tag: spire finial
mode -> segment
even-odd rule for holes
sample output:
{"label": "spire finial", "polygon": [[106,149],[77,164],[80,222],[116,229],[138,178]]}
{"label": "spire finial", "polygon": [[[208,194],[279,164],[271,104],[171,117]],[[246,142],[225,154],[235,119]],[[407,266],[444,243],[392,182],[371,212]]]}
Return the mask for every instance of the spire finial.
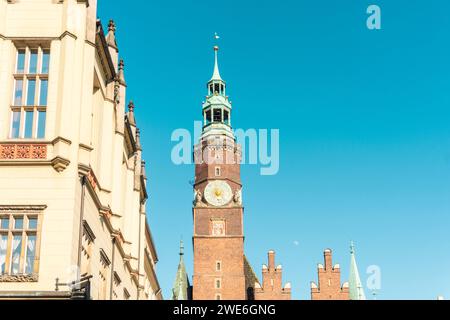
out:
{"label": "spire finial", "polygon": [[183,240],[180,240],[180,251],[179,255],[182,256],[184,255],[184,245]]}
{"label": "spire finial", "polygon": [[[218,64],[218,54],[219,48],[217,44],[213,46],[215,57],[215,61],[213,75],[211,79],[212,80],[222,80],[220,74]],[[215,32],[214,39],[217,41],[220,37]]]}
{"label": "spire finial", "polygon": [[355,253],[355,248],[354,243],[352,240],[350,243],[350,253],[353,254]]}

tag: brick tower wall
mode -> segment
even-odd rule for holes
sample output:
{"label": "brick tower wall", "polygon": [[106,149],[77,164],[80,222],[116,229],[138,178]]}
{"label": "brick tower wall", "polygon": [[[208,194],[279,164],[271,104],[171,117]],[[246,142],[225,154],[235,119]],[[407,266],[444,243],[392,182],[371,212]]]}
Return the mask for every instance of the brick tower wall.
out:
{"label": "brick tower wall", "polygon": [[[202,203],[194,205],[193,211],[194,227],[194,234],[193,238],[194,252],[193,299],[198,300],[245,300],[247,296],[244,269],[243,206],[232,199],[227,205],[216,207],[202,199]],[[203,194],[209,182],[216,180],[224,180],[231,188],[233,195],[241,188],[240,173],[240,150],[233,141],[221,137],[203,139],[195,148],[194,156],[197,160],[199,152],[207,155],[207,159],[216,158],[224,158],[233,159],[232,163],[216,163],[210,160],[204,162],[196,163],[194,188]],[[225,221],[225,234],[221,236],[212,236],[212,221],[219,219]],[[220,168],[220,175],[216,174],[216,168]],[[222,145],[226,139],[228,145]],[[216,286],[219,280],[220,286]]]}

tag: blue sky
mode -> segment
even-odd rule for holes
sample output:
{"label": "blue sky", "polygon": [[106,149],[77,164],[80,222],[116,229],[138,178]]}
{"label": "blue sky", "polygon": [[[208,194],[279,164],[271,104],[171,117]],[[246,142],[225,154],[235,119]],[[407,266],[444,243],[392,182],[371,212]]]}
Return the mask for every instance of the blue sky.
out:
{"label": "blue sky", "polygon": [[[171,161],[171,132],[178,127],[193,130],[193,120],[201,120],[201,105],[213,67],[213,33],[220,34],[220,69],[233,104],[233,126],[241,128],[280,128],[280,172],[274,176],[260,176],[258,166],[242,166],[245,208],[245,251],[258,276],[269,249],[277,250],[277,260],[284,267],[284,280],[292,282],[294,299],[309,299],[309,282],[317,279],[316,265],[323,261],[323,248],[333,248],[335,263],[340,263],[344,281],[349,277],[349,240],[355,241],[360,272],[365,283],[367,266],[378,265],[381,269],[381,288],[378,299],[435,299],[438,294],[450,298],[450,27],[449,0],[371,0],[367,0],[211,1],[147,1],[99,0],[99,15],[105,26],[111,17],[116,21],[118,43],[125,62],[128,98],[135,101],[138,124],[141,128],[144,156],[148,164],[149,188],[148,216],[159,254],[158,274],[165,298],[171,298],[170,290],[176,273],[180,236],[185,240],[187,270],[192,276],[192,189],[189,183],[194,174],[193,166],[174,166]],[[382,12],[382,30],[372,32],[366,28],[366,9],[371,4],[380,5]]]}

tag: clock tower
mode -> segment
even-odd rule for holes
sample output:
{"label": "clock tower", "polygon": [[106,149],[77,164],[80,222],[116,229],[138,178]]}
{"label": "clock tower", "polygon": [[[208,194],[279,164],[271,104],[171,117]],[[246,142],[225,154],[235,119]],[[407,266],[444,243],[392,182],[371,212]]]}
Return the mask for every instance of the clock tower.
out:
{"label": "clock tower", "polygon": [[231,116],[232,106],[226,94],[226,84],[220,75],[218,65],[218,53],[219,47],[214,47],[215,60],[213,76],[207,84],[207,96],[202,108],[203,122],[202,133],[198,143],[194,148],[195,172],[193,211],[194,228],[193,233],[194,261],[193,288],[193,300],[247,300],[246,277],[245,278],[242,190],[240,174],[241,149],[237,144],[231,126]]}

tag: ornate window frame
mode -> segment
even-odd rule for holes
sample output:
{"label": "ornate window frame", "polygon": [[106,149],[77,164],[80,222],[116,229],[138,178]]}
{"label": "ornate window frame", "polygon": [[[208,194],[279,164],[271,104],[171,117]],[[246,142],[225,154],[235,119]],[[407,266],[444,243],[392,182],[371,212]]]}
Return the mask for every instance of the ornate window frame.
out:
{"label": "ornate window frame", "polygon": [[[41,244],[41,238],[44,210],[48,207],[45,205],[0,205],[0,218],[4,217],[8,217],[10,222],[9,223],[8,229],[0,229],[0,234],[7,234],[7,244],[5,260],[5,272],[0,274],[0,282],[37,282],[38,280]],[[23,272],[14,274],[11,271],[11,246],[13,234],[21,234],[22,236],[22,241],[20,253],[20,266],[21,270],[24,270],[26,245],[26,241],[23,241],[24,237],[30,234],[34,234],[36,236],[34,261],[32,274]],[[20,230],[14,230],[11,220],[18,217],[25,218],[23,223],[28,222],[30,217],[37,218],[37,223],[36,228],[31,228],[25,224]]]}

